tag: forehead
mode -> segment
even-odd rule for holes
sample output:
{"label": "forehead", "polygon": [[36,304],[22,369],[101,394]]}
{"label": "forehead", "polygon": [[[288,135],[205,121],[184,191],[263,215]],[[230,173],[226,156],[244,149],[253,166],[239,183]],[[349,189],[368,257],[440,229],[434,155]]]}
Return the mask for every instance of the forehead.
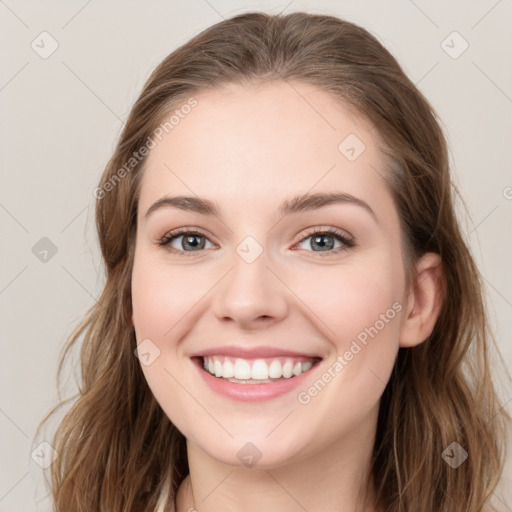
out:
{"label": "forehead", "polygon": [[151,151],[146,162],[142,183],[140,200],[142,209],[165,194],[176,193],[197,194],[221,202],[232,202],[242,197],[245,202],[258,201],[262,205],[266,198],[297,193],[338,190],[368,198],[386,193],[382,178],[383,155],[379,150],[380,141],[376,130],[352,108],[327,93],[307,84],[277,81],[263,84],[228,85],[195,95],[197,105],[178,120]]}

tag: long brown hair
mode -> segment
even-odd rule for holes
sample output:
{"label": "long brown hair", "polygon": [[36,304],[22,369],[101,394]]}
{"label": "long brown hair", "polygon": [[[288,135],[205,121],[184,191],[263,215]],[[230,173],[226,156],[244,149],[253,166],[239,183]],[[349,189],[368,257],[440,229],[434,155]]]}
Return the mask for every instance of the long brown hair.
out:
{"label": "long brown hair", "polygon": [[[506,430],[510,418],[502,408],[490,375],[490,346],[500,355],[488,328],[481,278],[463,238],[454,210],[454,188],[450,180],[447,145],[434,109],[406,76],[393,56],[366,29],[331,16],[297,13],[273,16],[262,13],[247,13],[215,24],[170,54],[152,73],[131,112],[97,190],[96,223],[106,270],[106,282],[101,296],[62,349],[57,380],[72,347],[81,339],[81,384],[72,406],[58,426],[52,444],[58,455],[50,468],[52,496],[57,512],[129,512],[173,510],[176,490],[188,472],[185,438],[168,419],[150,391],[134,353],[136,342],[131,319],[131,277],[136,230],[138,191],[145,159],[138,157],[169,113],[200,92],[229,83],[282,80],[311,84],[348,104],[373,124],[385,144],[389,165],[384,174],[399,213],[409,253],[408,274],[419,256],[431,251],[442,255],[445,286],[444,304],[433,333],[425,342],[414,348],[400,348],[394,369],[381,400],[371,474],[374,480],[379,508],[388,512],[475,512],[486,510],[502,471]],[[470,455],[456,470],[441,455],[454,441]],[[42,421],[40,425],[67,401],[62,401]]]}

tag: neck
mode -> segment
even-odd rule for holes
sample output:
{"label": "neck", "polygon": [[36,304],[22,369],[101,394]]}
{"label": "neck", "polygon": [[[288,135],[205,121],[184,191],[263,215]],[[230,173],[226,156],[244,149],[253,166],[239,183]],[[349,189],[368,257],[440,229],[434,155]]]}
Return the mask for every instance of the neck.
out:
{"label": "neck", "polygon": [[256,466],[252,468],[229,465],[211,457],[198,445],[187,440],[187,449],[190,473],[180,487],[176,500],[176,512],[185,512],[193,510],[200,512],[212,512],[220,510],[227,512],[296,512],[306,510],[310,512],[376,512],[373,484],[369,474],[376,424],[376,411],[351,432],[309,457],[296,459],[291,463],[265,468]]}

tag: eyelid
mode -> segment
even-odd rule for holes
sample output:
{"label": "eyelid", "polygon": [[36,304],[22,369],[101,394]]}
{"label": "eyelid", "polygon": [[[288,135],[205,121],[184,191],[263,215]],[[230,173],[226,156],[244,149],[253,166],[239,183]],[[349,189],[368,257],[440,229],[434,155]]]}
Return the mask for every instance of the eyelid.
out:
{"label": "eyelid", "polygon": [[354,240],[354,237],[346,231],[332,226],[317,226],[319,225],[309,228],[305,228],[305,230],[299,234],[296,243],[300,242],[309,237],[315,234],[324,234],[335,235],[341,238],[352,241]]}
{"label": "eyelid", "polygon": [[333,227],[315,226],[300,235],[300,239],[295,243],[293,247],[303,242],[318,233],[319,234],[330,236],[338,240],[343,245],[335,249],[331,249],[327,251],[305,251],[316,255],[313,257],[319,257],[324,258],[337,255],[356,246],[355,238],[347,232],[338,228]]}
{"label": "eyelid", "polygon": [[195,253],[200,253],[207,249],[203,249],[198,251],[186,251],[178,250],[170,246],[170,242],[181,236],[188,235],[198,235],[203,237],[207,240],[214,245],[217,245],[211,241],[209,235],[205,234],[200,228],[189,226],[185,226],[183,227],[174,229],[167,232],[160,238],[155,243],[168,251],[174,254],[181,256],[191,256]]}

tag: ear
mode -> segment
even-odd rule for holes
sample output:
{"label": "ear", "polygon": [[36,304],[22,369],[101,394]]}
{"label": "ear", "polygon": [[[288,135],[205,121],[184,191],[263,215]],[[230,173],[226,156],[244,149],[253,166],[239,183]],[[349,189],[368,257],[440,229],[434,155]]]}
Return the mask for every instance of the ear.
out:
{"label": "ear", "polygon": [[402,324],[399,343],[400,347],[412,347],[418,345],[427,339],[433,330],[441,309],[443,298],[443,273],[441,256],[435,253],[426,253],[420,258],[415,266],[416,272],[414,281],[411,285]]}

